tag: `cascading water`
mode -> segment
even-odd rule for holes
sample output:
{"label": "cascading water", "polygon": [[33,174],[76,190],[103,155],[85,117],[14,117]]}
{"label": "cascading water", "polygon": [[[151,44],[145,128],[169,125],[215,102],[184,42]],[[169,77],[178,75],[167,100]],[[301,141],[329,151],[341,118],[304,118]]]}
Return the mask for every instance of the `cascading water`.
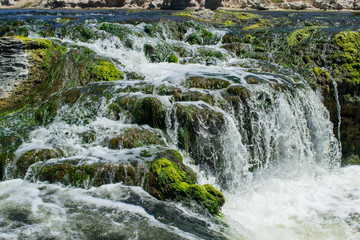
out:
{"label": "cascading water", "polygon": [[[4,215],[0,219],[0,238],[9,239],[24,238],[41,239],[47,238],[62,239],[149,239],[153,238],[190,239],[357,239],[359,235],[360,178],[359,169],[355,167],[339,168],[341,156],[337,140],[334,136],[328,112],[321,102],[320,98],[304,81],[296,82],[287,76],[264,73],[253,73],[248,69],[240,67],[245,60],[239,60],[221,47],[221,39],[225,32],[213,29],[206,30],[214,33],[213,40],[206,45],[191,45],[174,37],[166,24],[161,25],[162,31],[149,34],[149,25],[113,25],[126,29],[128,35],[119,37],[105,30],[105,24],[91,23],[87,25],[98,33],[99,39],[85,42],[70,37],[56,38],[68,46],[85,46],[102,56],[112,59],[118,68],[125,72],[125,80],[108,83],[94,83],[81,88],[81,101],[61,106],[53,122],[47,126],[33,130],[28,140],[16,150],[13,164],[6,166],[6,178],[11,179],[16,171],[18,158],[30,150],[42,149],[61,150],[64,156],[33,164],[26,173],[25,180],[11,180],[0,183],[0,208]],[[185,162],[197,172],[201,184],[210,183],[222,189],[227,201],[222,210],[225,216],[221,221],[202,217],[178,204],[162,202],[151,197],[139,187],[130,187],[112,183],[113,176],[108,176],[110,184],[92,188],[90,179],[85,179],[79,185],[86,189],[73,188],[45,183],[30,183],[37,180],[37,171],[45,164],[51,165],[66,162],[75,162],[80,165],[130,163],[140,156],[146,162],[148,152],[161,152],[165,147],[178,148],[185,157]],[[155,99],[164,111],[164,124],[156,120],[153,127],[146,124],[137,124],[127,108],[120,113],[112,109],[124,99]],[[151,146],[128,149],[112,149],[108,147],[111,138],[133,128],[149,132],[160,140]],[[167,45],[176,46],[184,53],[179,58],[179,63],[165,63],[168,53],[157,54],[152,50],[158,46],[165,49]],[[188,31],[182,39],[189,39],[195,28]],[[202,81],[214,83],[211,87],[204,86]],[[130,74],[135,72],[138,79],[131,79]]]}

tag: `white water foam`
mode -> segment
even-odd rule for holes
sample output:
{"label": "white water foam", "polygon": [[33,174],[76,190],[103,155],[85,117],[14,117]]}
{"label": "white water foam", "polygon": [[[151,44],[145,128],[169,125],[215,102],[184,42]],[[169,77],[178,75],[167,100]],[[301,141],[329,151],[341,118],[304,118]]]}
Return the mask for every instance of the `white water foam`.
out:
{"label": "white water foam", "polygon": [[300,176],[295,179],[283,179],[277,178],[265,179],[261,179],[248,186],[237,194],[226,194],[227,202],[222,210],[228,218],[227,221],[232,221],[232,227],[236,221],[240,227],[244,227],[249,230],[254,234],[254,239],[263,240],[285,240],[294,239],[311,240],[315,239],[320,240],[347,240],[360,238],[360,167],[355,166],[343,168],[337,173],[330,173],[313,176],[306,175]]}

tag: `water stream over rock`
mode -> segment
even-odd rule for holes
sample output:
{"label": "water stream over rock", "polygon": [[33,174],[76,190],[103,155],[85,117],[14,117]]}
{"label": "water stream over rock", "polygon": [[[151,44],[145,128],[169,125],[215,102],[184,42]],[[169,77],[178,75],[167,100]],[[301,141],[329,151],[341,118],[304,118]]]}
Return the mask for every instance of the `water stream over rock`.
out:
{"label": "water stream over rock", "polygon": [[[312,88],[306,78],[277,64],[249,58],[238,58],[224,39],[228,29],[191,21],[181,22],[164,20],[154,23],[112,23],[95,17],[81,25],[57,22],[51,32],[37,23],[27,25],[29,39],[50,39],[53,45],[60,46],[62,56],[55,67],[40,65],[52,74],[48,85],[59,90],[36,98],[42,100],[30,110],[24,108],[2,117],[0,125],[4,160],[2,177],[4,181],[0,183],[0,239],[355,239],[359,238],[360,190],[360,168],[353,166],[341,168],[341,147],[333,132],[333,125],[320,93]],[[157,166],[177,170],[179,175],[167,175],[177,192],[162,183],[154,183],[160,176]],[[219,214],[215,215],[222,200],[212,186],[220,190],[227,199]],[[206,189],[206,197],[196,195],[195,189]],[[181,190],[190,198],[184,200]],[[176,177],[182,179],[181,183],[174,182]],[[29,40],[23,40],[27,44],[34,44]],[[212,206],[214,198],[218,204]]]}

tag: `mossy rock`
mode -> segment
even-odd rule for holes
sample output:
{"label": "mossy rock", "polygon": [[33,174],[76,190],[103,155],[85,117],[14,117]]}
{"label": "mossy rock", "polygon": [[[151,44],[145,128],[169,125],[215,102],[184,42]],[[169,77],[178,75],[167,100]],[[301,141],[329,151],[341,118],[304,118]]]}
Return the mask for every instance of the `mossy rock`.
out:
{"label": "mossy rock", "polygon": [[216,39],[214,34],[208,30],[204,28],[202,28],[199,32],[195,32],[188,35],[187,36],[185,40],[187,42],[191,45],[207,45],[214,44]]}
{"label": "mossy rock", "polygon": [[248,100],[250,98],[251,94],[250,89],[249,91],[246,87],[238,85],[231,85],[226,89],[226,93],[230,95],[234,95],[239,97],[244,100]]}
{"label": "mossy rock", "polygon": [[111,81],[123,79],[123,75],[122,72],[117,69],[114,64],[111,63],[106,61],[102,61],[97,64],[90,67],[90,70],[94,76],[94,78],[98,81]]}
{"label": "mossy rock", "polygon": [[109,144],[108,144],[110,149],[120,149],[125,148],[129,149],[134,148],[151,145],[160,145],[164,146],[166,145],[162,138],[160,133],[154,133],[156,132],[150,130],[133,127],[134,128],[129,128],[124,131],[125,132],[115,137],[108,140]]}
{"label": "mossy rock", "polygon": [[242,30],[248,31],[251,30],[258,30],[265,29],[271,27],[272,27],[273,23],[269,20],[265,19],[257,19],[257,22],[256,23],[242,28]]}
{"label": "mossy rock", "polygon": [[71,159],[73,160],[62,160],[61,162],[38,164],[33,165],[31,175],[29,179],[44,181],[47,181],[51,183],[62,183],[68,185],[85,188],[93,186],[100,186],[106,184],[122,182],[125,185],[140,186],[146,172],[146,165],[138,163],[134,164],[126,163],[122,164],[116,163],[109,164],[103,163],[96,163],[90,164],[82,163],[81,159],[77,160]]}
{"label": "mossy rock", "polygon": [[292,32],[287,38],[288,44],[291,46],[299,44],[305,41],[310,38],[311,34],[317,30],[313,28],[305,28],[303,29],[299,29]]}
{"label": "mossy rock", "polygon": [[214,16],[213,21],[214,22],[223,24],[227,26],[236,24],[241,23],[246,23],[252,21],[250,20],[261,18],[261,16],[259,15],[247,12],[237,11],[217,10]]}
{"label": "mossy rock", "polygon": [[214,78],[207,78],[198,76],[194,76],[192,77],[188,77],[185,82],[185,86],[191,88],[197,88],[214,90],[217,89],[222,89],[228,87],[230,84],[230,82],[225,80]]}
{"label": "mossy rock", "polygon": [[173,54],[169,56],[167,60],[169,63],[178,63],[178,61],[179,61],[177,56],[174,54]]}
{"label": "mossy rock", "polygon": [[166,110],[161,101],[155,97],[141,97],[136,99],[123,99],[123,101],[121,102],[128,103],[123,107],[130,112],[133,118],[135,123],[140,124],[146,124],[150,126],[155,128],[166,129],[166,125],[165,121],[166,115]]}
{"label": "mossy rock", "polygon": [[193,179],[189,178],[188,172],[181,170],[177,165],[181,163],[175,163],[165,158],[160,158],[150,163],[149,166],[150,171],[146,181],[145,188],[149,193],[157,198],[162,200],[171,199],[185,202],[190,200],[194,200],[207,209],[210,213],[215,214],[219,213],[219,209],[224,203],[225,199],[221,193],[210,185],[202,186],[196,185]]}
{"label": "mossy rock", "polygon": [[43,162],[53,158],[58,158],[64,156],[64,154],[62,150],[58,149],[35,149],[27,152],[23,154],[16,160],[14,173],[14,177],[17,178],[24,178],[26,173],[31,165],[37,162]]}
{"label": "mossy rock", "polygon": [[9,110],[10,108],[19,109],[30,103],[39,102],[43,99],[49,97],[56,89],[52,89],[53,86],[49,83],[53,80],[54,73],[55,75],[58,69],[57,68],[64,56],[67,50],[67,47],[60,46],[58,42],[54,42],[50,40],[38,39],[31,39],[24,37],[18,36],[14,38],[22,42],[28,54],[29,64],[29,72],[26,79],[23,80],[16,88],[10,97],[3,102],[0,107],[0,112]]}
{"label": "mossy rock", "polygon": [[[226,128],[226,120],[224,116],[220,111],[216,111],[205,104],[176,104],[175,105],[176,120],[178,123],[178,147],[187,151],[195,161],[195,163],[202,166],[216,175],[218,170],[222,167],[224,157],[220,154],[221,150],[215,150],[214,146],[222,148],[221,142],[222,135]],[[205,128],[207,132],[206,136],[202,135],[201,133]]]}
{"label": "mossy rock", "polygon": [[360,89],[360,33],[353,31],[345,31],[339,33],[335,35],[332,41],[339,49],[332,54],[334,64],[333,65],[335,75],[343,80],[343,83],[338,86],[345,89],[345,93],[359,93]]}
{"label": "mossy rock", "polygon": [[211,105],[215,105],[216,103],[216,101],[215,96],[208,92],[199,91],[195,90],[196,91],[191,90],[187,90],[179,93],[175,92],[177,93],[172,94],[172,98],[170,98],[174,101],[202,101],[207,103]]}
{"label": "mossy rock", "polygon": [[319,67],[315,67],[314,69],[313,67],[313,71],[317,79],[320,83],[326,83],[330,81],[330,77],[329,73],[325,70]]}
{"label": "mossy rock", "polygon": [[53,44],[51,40],[45,39],[31,39],[27,37],[19,36],[15,36],[14,38],[19,40],[23,42],[25,44],[25,48],[30,50],[35,49],[44,49],[51,48]]}

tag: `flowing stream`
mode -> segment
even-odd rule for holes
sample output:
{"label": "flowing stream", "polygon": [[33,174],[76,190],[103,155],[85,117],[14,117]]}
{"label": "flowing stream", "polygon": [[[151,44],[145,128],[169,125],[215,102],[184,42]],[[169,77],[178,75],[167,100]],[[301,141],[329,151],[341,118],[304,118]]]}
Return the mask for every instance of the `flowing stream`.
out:
{"label": "flowing stream", "polygon": [[[238,59],[231,53],[222,48],[222,37],[227,30],[208,28],[214,35],[212,42],[202,45],[191,45],[172,36],[165,23],[160,23],[161,31],[149,36],[143,23],[137,25],[121,24],[127,34],[125,40],[99,28],[103,23],[90,21],[86,24],[101,36],[96,40],[82,41],[67,36],[50,38],[72,47],[80,46],[89,48],[101,56],[112,59],[118,69],[125,73],[125,79],[113,82],[92,83],[81,88],[84,92],[99,88],[104,89],[98,97],[90,93],[72,105],[66,104],[60,108],[53,122],[46,127],[40,127],[31,132],[29,140],[21,145],[15,152],[16,159],[29,150],[40,149],[63,149],[65,157],[49,159],[47,165],[65,161],[76,161],[82,164],[130,162],[145,151],[155,152],[161,150],[162,146],[151,146],[117,150],[111,149],[105,144],[108,139],[130,127],[144,129],[152,132],[165,143],[165,147],[179,150],[184,157],[184,162],[198,174],[200,184],[211,183],[225,194],[226,202],[222,209],[223,217],[206,217],[178,203],[160,201],[152,197],[140,187],[126,186],[116,183],[95,187],[85,180],[82,188],[73,187],[36,181],[36,166],[44,163],[35,163],[27,172],[24,180],[12,179],[16,163],[6,166],[7,181],[0,182],[0,239],[256,239],[260,240],[319,239],[360,239],[360,168],[355,166],[340,168],[341,153],[338,141],[333,133],[333,125],[318,93],[314,92],[302,79],[295,81],[292,75],[277,73],[263,72],[258,62],[250,59]],[[112,105],[124,97],[139,99],[151,97],[158,99],[165,111],[165,127],[161,129],[134,123],[128,114],[109,113]],[[164,56],[159,62],[150,61],[144,49],[146,44],[154,46],[167,44],[183,49],[184,53],[179,59],[179,63],[167,63]],[[207,80],[215,78],[230,85],[223,88],[211,89],[192,87],[187,81],[193,77],[200,77]],[[191,109],[193,132],[188,146],[182,140],[185,129],[182,118],[184,109]],[[182,98],[175,100],[171,94],[162,92],[175,89],[189,95],[200,96],[190,100]],[[95,140],[84,143],[84,136],[90,132]],[[195,27],[187,31],[184,38],[196,31]],[[135,73],[143,78],[132,79],[129,73]],[[42,37],[33,31],[31,38]],[[234,98],[228,98],[235,91]],[[133,89],[129,93],[123,89]]]}

